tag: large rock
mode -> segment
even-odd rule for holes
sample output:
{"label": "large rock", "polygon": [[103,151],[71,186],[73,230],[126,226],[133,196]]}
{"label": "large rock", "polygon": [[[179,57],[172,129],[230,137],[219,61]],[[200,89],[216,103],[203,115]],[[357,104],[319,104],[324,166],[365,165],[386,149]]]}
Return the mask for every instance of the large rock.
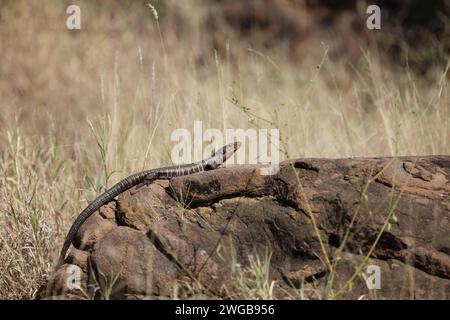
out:
{"label": "large rock", "polygon": [[[271,176],[261,175],[260,166],[250,165],[221,169],[175,178],[168,182],[158,181],[149,186],[131,190],[119,196],[117,202],[102,210],[80,229],[78,237],[84,251],[72,249],[66,261],[79,267],[88,296],[96,298],[126,298],[133,299],[172,297],[288,298],[386,299],[450,299],[450,156],[445,156],[355,159],[299,159],[282,162],[278,173]],[[64,291],[64,269],[69,265],[63,265],[50,280],[45,291],[47,298],[76,298],[76,291]]]}
{"label": "large rock", "polygon": [[96,297],[107,298],[121,298],[131,296],[145,296],[151,294],[153,296],[169,296],[175,283],[179,276],[178,268],[165,255],[154,246],[151,240],[146,234],[127,227],[119,227],[108,234],[97,243],[91,258],[93,274],[90,278],[90,285],[100,288]]}

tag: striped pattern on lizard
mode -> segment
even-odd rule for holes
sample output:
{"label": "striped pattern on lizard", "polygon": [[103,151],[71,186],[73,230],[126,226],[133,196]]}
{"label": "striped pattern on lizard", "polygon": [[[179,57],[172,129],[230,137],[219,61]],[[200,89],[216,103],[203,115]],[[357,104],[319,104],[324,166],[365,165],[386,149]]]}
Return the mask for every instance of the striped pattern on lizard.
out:
{"label": "striped pattern on lizard", "polygon": [[236,152],[237,149],[241,146],[241,142],[234,142],[221,148],[210,158],[190,164],[173,166],[148,170],[136,173],[120,181],[109,189],[99,196],[84,209],[76,219],[70,229],[67,235],[60,254],[57,267],[61,266],[64,262],[67,251],[74,239],[75,235],[85,220],[104,205],[111,201],[117,196],[127,190],[135,186],[142,185],[149,185],[154,181],[159,179],[168,180],[174,177],[182,176],[204,171],[216,169]]}

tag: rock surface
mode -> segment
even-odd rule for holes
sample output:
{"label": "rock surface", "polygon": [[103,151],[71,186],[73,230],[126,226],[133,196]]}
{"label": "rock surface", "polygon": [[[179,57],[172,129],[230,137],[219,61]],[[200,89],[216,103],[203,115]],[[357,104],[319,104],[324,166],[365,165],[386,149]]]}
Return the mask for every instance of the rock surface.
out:
{"label": "rock surface", "polygon": [[[450,299],[450,156],[445,156],[354,159],[299,159],[282,162],[278,173],[270,176],[261,175],[259,165],[248,165],[221,169],[175,178],[170,181],[157,181],[150,186],[130,190],[92,216],[80,229],[75,244],[62,266],[49,280],[40,298],[85,298],[140,299],[186,297],[246,298],[427,299]],[[67,288],[75,271],[78,275],[79,289]]]}

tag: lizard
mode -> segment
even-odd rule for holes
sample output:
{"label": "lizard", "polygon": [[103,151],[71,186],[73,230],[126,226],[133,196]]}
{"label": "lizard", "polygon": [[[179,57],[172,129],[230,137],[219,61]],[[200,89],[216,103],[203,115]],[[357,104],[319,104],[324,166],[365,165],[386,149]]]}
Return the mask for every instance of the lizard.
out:
{"label": "lizard", "polygon": [[154,181],[159,179],[164,180],[169,180],[174,177],[182,176],[204,171],[216,169],[235,153],[241,147],[241,142],[237,141],[226,145],[221,148],[211,157],[191,164],[177,165],[173,166],[147,170],[135,173],[120,181],[104,192],[88,205],[77,217],[69,230],[62,247],[57,265],[57,269],[63,264],[68,250],[73,241],[78,230],[84,222],[89,217],[104,205],[111,201],[117,196],[135,186],[149,185]]}

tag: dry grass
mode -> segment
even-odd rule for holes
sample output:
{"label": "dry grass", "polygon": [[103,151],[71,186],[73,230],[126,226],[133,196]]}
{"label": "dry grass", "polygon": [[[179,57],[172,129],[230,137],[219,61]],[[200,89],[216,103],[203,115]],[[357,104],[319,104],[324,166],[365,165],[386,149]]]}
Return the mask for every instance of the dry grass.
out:
{"label": "dry grass", "polygon": [[30,298],[43,280],[51,271],[67,229],[80,210],[104,188],[133,171],[170,164],[171,134],[175,128],[192,129],[193,120],[202,120],[204,128],[266,128],[268,124],[251,115],[269,119],[273,127],[279,128],[289,157],[336,157],[450,154],[450,100],[445,65],[433,65],[426,80],[397,65],[388,65],[375,48],[365,49],[362,61],[351,68],[344,58],[328,59],[326,45],[321,48],[322,55],[306,57],[318,65],[293,64],[286,59],[282,50],[264,53],[246,48],[246,44],[229,38],[229,54],[217,54],[206,45],[198,23],[203,11],[193,4],[169,2],[165,10],[176,8],[190,17],[189,34],[182,37],[163,24],[159,30],[149,7],[130,11],[107,2],[101,10],[81,0],[83,30],[71,33],[65,29],[65,2],[51,2],[43,9],[39,2],[17,1],[0,1],[2,9],[0,24],[0,109],[0,297],[8,299]]}

